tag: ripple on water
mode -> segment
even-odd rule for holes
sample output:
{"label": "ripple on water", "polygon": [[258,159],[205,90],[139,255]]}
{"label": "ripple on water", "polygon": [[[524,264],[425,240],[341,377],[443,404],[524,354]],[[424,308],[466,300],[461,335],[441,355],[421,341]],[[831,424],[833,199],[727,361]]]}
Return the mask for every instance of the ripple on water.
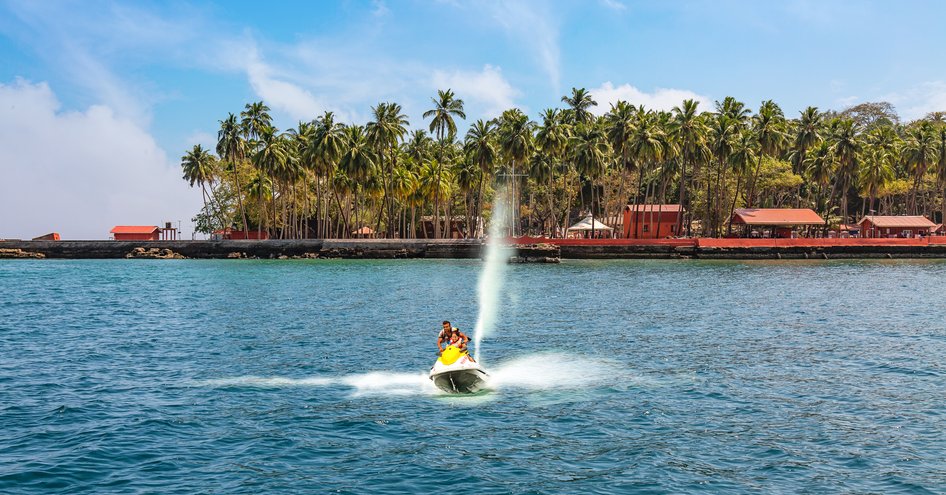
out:
{"label": "ripple on water", "polygon": [[210,492],[237,493],[321,491],[363,492],[429,492],[442,490],[445,479],[469,491],[513,493],[612,492],[672,493],[819,492],[935,493],[946,486],[944,417],[946,333],[939,311],[916,309],[941,298],[946,262],[722,262],[680,261],[569,262],[554,266],[509,266],[496,331],[484,341],[482,360],[493,376],[491,391],[468,398],[439,393],[426,378],[439,321],[447,317],[463,329],[475,325],[477,261],[123,261],[0,262],[0,480],[0,493]]}

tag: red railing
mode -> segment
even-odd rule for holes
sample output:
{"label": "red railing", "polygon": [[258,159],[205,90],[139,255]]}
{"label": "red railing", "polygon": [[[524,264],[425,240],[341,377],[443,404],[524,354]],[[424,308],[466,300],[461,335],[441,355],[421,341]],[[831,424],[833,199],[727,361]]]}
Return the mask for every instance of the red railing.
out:
{"label": "red railing", "polygon": [[596,246],[696,246],[696,238],[682,239],[574,239],[552,238],[532,237],[524,236],[509,239],[509,243],[520,244],[537,244],[541,243],[562,246],[579,246],[583,245]]}
{"label": "red railing", "polygon": [[564,246],[682,246],[727,248],[756,247],[822,247],[845,246],[921,246],[933,244],[946,244],[946,236],[931,236],[923,238],[770,238],[760,239],[738,238],[692,238],[670,239],[571,239],[532,237],[524,236],[507,239],[510,244],[537,244],[541,243]]}

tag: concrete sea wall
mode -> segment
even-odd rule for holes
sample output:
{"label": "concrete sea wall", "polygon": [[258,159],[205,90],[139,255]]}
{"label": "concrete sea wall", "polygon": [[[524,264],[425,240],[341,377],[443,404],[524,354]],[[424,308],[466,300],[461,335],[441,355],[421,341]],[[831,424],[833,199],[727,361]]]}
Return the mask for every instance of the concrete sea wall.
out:
{"label": "concrete sea wall", "polygon": [[[66,259],[151,258],[183,257],[188,258],[338,258],[357,259],[434,258],[476,259],[482,256],[484,244],[479,240],[307,240],[150,241],[0,241],[0,258],[62,258]],[[509,241],[524,245],[543,243],[544,247],[522,248],[520,257],[576,259],[644,259],[648,258],[745,259],[832,259],[875,258],[946,258],[946,237],[925,239],[677,239],[652,241],[618,240],[557,240],[522,238]]]}

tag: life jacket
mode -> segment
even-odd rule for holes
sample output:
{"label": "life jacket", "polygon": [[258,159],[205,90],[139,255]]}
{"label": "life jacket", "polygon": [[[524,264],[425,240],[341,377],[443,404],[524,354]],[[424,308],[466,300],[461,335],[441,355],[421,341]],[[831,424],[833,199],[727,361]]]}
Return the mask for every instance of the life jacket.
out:
{"label": "life jacket", "polygon": [[[464,339],[460,335],[458,328],[453,328],[449,331],[451,332],[450,338],[446,340],[446,345],[454,345],[458,347],[463,343]],[[441,329],[438,339],[444,340],[445,336],[446,331]]]}

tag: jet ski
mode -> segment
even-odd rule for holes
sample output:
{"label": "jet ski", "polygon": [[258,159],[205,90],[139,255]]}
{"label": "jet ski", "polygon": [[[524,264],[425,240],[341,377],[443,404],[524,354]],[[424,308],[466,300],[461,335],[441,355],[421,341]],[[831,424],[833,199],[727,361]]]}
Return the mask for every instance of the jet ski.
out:
{"label": "jet ski", "polygon": [[472,394],[484,389],[489,375],[468,355],[467,351],[462,351],[454,345],[449,345],[441,354],[430,370],[429,377],[437,387],[447,393],[460,394]]}

